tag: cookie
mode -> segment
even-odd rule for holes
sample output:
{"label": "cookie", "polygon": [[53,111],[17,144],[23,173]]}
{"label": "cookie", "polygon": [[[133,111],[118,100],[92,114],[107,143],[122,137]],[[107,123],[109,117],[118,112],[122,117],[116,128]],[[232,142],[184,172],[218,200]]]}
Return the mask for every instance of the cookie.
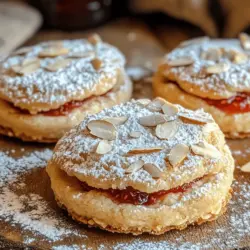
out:
{"label": "cookie", "polygon": [[202,108],[211,114],[222,130],[228,137],[240,138],[249,136],[250,128],[249,124],[250,118],[250,66],[248,45],[250,38],[245,34],[241,34],[239,39],[217,39],[199,38],[185,42],[164,57],[164,61],[159,67],[153,81],[153,88],[156,96],[160,96],[171,102],[180,104],[187,108],[194,109]]}
{"label": "cookie", "polygon": [[13,131],[10,133],[2,133],[26,140],[48,142],[46,141],[56,142],[67,131],[82,121],[87,114],[92,114],[100,111],[103,109],[129,100],[131,96],[132,88],[131,82],[124,70],[125,61],[124,57],[118,49],[102,41],[99,36],[93,35],[87,39],[77,40],[69,40],[45,42],[34,46],[22,48],[16,51],[0,64],[0,121],[1,131]]}
{"label": "cookie", "polygon": [[172,229],[182,229],[191,224],[214,220],[223,212],[230,197],[230,188],[233,178],[234,163],[229,149],[225,142],[223,134],[211,116],[201,110],[195,111],[188,110],[178,105],[173,105],[160,98],[151,101],[147,99],[136,100],[106,109],[95,115],[90,115],[79,125],[70,131],[57,143],[52,157],[47,166],[47,171],[51,180],[51,185],[58,203],[62,207],[77,221],[113,232],[139,234],[143,233],[160,234]]}

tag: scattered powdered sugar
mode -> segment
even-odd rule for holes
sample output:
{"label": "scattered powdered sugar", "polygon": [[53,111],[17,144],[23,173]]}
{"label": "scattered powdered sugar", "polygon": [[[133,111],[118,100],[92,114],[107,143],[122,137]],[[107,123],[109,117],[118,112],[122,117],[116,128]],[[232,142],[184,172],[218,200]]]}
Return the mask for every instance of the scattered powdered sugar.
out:
{"label": "scattered powdered sugar", "polygon": [[[20,106],[22,103],[35,104],[40,103],[44,104],[53,103],[64,103],[78,97],[86,92],[87,93],[105,79],[109,79],[109,83],[116,82],[117,70],[123,68],[125,63],[125,59],[119,50],[108,44],[100,42],[93,46],[88,40],[80,39],[82,40],[66,40],[62,41],[63,47],[69,49],[69,53],[65,55],[52,58],[46,58],[40,59],[41,67],[36,71],[27,75],[14,77],[4,73],[8,69],[13,66],[22,63],[24,59],[37,57],[39,53],[50,46],[51,42],[45,42],[32,47],[32,50],[24,56],[12,56],[6,59],[0,66],[0,83],[1,81],[0,89],[1,95],[12,101],[16,106]],[[42,68],[63,58],[81,54],[82,53],[88,53],[91,55],[85,57],[72,59],[68,66],[55,72],[49,72]],[[91,63],[91,60],[96,57],[102,61],[100,70],[96,71]]]}
{"label": "scattered powdered sugar", "polygon": [[223,93],[233,95],[238,91],[244,91],[250,88],[250,65],[249,60],[240,64],[233,63],[228,57],[222,56],[217,62],[228,64],[230,66],[228,71],[217,74],[213,74],[208,76],[205,74],[203,69],[208,66],[218,63],[212,60],[202,59],[200,56],[201,53],[207,51],[212,48],[216,48],[220,49],[222,48],[226,51],[234,50],[235,51],[247,53],[247,51],[245,51],[241,48],[239,40],[235,39],[221,40],[218,39],[214,40],[209,40],[202,43],[196,44],[191,44],[185,47],[178,47],[168,54],[165,58],[166,61],[175,59],[183,57],[191,57],[194,61],[194,63],[188,66],[182,67],[172,67],[165,71],[166,78],[170,72],[176,74],[177,78],[183,81],[187,81],[192,84],[199,85],[202,90],[207,92],[212,90],[216,93],[223,95]]}
{"label": "scattered powdered sugar", "polygon": [[[34,232],[45,237],[49,240],[54,241],[66,236],[74,234],[74,230],[65,224],[62,219],[57,216],[54,211],[50,209],[47,202],[40,195],[33,193],[26,193],[21,191],[27,185],[22,182],[22,175],[37,168],[44,168],[47,162],[50,158],[52,154],[51,150],[47,149],[40,152],[34,152],[27,156],[24,156],[18,159],[15,159],[0,151],[0,190],[1,188],[0,197],[0,218],[11,225],[17,225],[24,229]],[[29,238],[24,241],[27,243],[33,242]]]}
{"label": "scattered powdered sugar", "polygon": [[[177,168],[171,169],[172,174],[164,182],[160,182],[155,179],[145,170],[141,169],[130,174],[126,174],[124,166],[127,166],[138,160],[157,165],[160,169],[165,170],[166,166],[166,159],[171,149],[178,144],[185,144],[188,146],[198,143],[203,140],[202,126],[183,122],[175,116],[168,117],[168,120],[177,119],[178,125],[178,129],[175,135],[167,140],[162,140],[156,137],[154,133],[154,128],[142,126],[139,122],[139,118],[155,114],[160,114],[160,112],[154,112],[143,106],[136,101],[132,101],[125,104],[118,105],[110,109],[106,109],[98,114],[89,116],[77,127],[59,142],[57,149],[53,156],[53,160],[64,170],[70,174],[79,174],[97,179],[101,179],[101,182],[113,180],[119,185],[125,185],[126,182],[132,185],[139,182],[153,188],[157,186],[157,190],[166,189],[172,179],[179,180],[175,175],[184,174],[190,176],[190,180],[198,171],[196,166],[201,165],[204,157],[194,156],[190,153],[187,158],[191,160],[184,161],[184,166],[181,171]],[[125,116],[128,118],[125,123],[116,127],[117,131],[117,135],[115,140],[111,141],[112,147],[111,151],[103,155],[99,155],[95,153],[97,145],[102,140],[87,133],[87,126],[90,121],[103,119],[106,117],[118,117]],[[138,154],[127,156],[129,151],[138,148],[153,148],[161,147],[162,151],[149,154]],[[179,112],[184,112],[190,116],[198,115],[202,117],[210,118],[210,116],[202,111],[190,111],[178,106]],[[130,138],[130,131],[140,131],[142,135],[138,138]],[[114,182],[112,188],[124,188],[124,186],[114,187]],[[80,155],[86,154],[85,159]],[[184,169],[186,165],[186,172]]]}

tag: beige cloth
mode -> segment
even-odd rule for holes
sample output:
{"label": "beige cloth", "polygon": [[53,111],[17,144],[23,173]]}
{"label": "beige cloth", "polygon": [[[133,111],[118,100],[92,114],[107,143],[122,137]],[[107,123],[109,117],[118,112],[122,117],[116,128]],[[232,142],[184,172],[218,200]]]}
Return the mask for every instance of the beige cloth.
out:
{"label": "beige cloth", "polygon": [[223,24],[216,24],[215,17],[211,12],[210,7],[210,0],[154,0],[156,1],[148,0],[132,0],[130,5],[133,10],[137,12],[152,12],[161,11],[169,15],[179,19],[187,21],[201,28],[204,32],[210,36],[214,37],[219,35],[220,28],[222,28],[222,36],[227,37],[234,37],[238,35],[238,33],[246,29],[250,24],[250,0],[217,0],[219,6],[218,7],[217,13],[221,6],[221,15],[223,15],[224,21],[224,27],[217,27]]}

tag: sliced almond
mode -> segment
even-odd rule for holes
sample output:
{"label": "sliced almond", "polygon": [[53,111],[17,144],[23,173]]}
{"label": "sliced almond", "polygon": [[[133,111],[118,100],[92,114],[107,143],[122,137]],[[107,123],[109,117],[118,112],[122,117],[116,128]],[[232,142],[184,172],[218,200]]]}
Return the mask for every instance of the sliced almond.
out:
{"label": "sliced almond", "polygon": [[183,58],[171,59],[173,60],[168,60],[167,63],[170,67],[175,67],[186,66],[190,65],[194,63],[194,60],[190,57],[181,57]]}
{"label": "sliced almond", "polygon": [[146,98],[144,99],[140,99],[136,100],[136,102],[144,106],[147,106],[151,101],[152,100]]}
{"label": "sliced almond", "polygon": [[131,133],[130,131],[130,135],[129,133],[130,137],[135,138],[139,138],[140,137],[142,133],[139,131],[132,131]]}
{"label": "sliced almond", "polygon": [[163,113],[169,116],[173,116],[177,114],[179,111],[177,106],[169,102],[166,102],[162,107],[162,109]]}
{"label": "sliced almond", "polygon": [[206,135],[210,134],[210,133],[219,129],[217,125],[214,123],[208,123],[204,125],[202,129],[203,134]]}
{"label": "sliced almond", "polygon": [[139,124],[141,124],[143,126],[150,126],[148,127],[154,126],[158,126],[156,125],[161,124],[167,121],[166,120],[166,119],[164,115],[160,114],[155,114],[151,115],[142,117],[139,118]]}
{"label": "sliced almond", "polygon": [[147,108],[152,111],[158,112],[162,110],[162,106],[166,103],[166,100],[160,97],[158,97],[156,98],[147,105]]}
{"label": "sliced almond", "polygon": [[22,61],[22,66],[24,66],[34,63],[39,63],[40,65],[40,60],[39,59],[35,57],[36,58],[32,57],[34,58],[27,58]]}
{"label": "sliced almond", "polygon": [[107,153],[111,151],[112,150],[112,146],[109,141],[105,140],[101,140],[103,141],[100,141],[97,147],[96,152],[97,154],[101,154],[102,155]]}
{"label": "sliced almond", "polygon": [[92,60],[91,63],[95,70],[99,70],[100,69],[102,65],[102,61],[100,59],[96,58]]}
{"label": "sliced almond", "polygon": [[245,164],[241,167],[241,171],[250,173],[250,162],[249,162]]}
{"label": "sliced almond", "polygon": [[183,122],[185,122],[193,124],[202,125],[204,124],[213,122],[213,119],[208,117],[202,116],[196,113],[192,113],[192,114],[181,112],[183,113],[179,113],[179,116]]}
{"label": "sliced almond", "polygon": [[242,53],[238,52],[235,52],[233,56],[233,62],[237,64],[241,64],[246,62],[247,60],[248,62],[248,58],[247,54]]}
{"label": "sliced almond", "polygon": [[55,57],[68,54],[69,53],[69,49],[62,47],[53,47],[45,49],[39,53],[39,57],[45,58],[48,57]]}
{"label": "sliced almond", "polygon": [[68,58],[66,59],[60,59],[53,63],[48,65],[45,67],[44,68],[49,71],[54,72],[55,72],[59,70],[64,68],[69,65],[72,60]]}
{"label": "sliced almond", "polygon": [[219,61],[220,57],[221,59],[222,54],[222,50],[221,50],[217,48],[210,48],[209,50],[205,51],[204,50],[201,54],[201,58],[207,60],[215,61]]}
{"label": "sliced almond", "polygon": [[155,132],[157,137],[160,139],[169,139],[173,137],[177,133],[178,129],[179,126],[177,121],[170,121],[165,123],[157,125]]}
{"label": "sliced almond", "polygon": [[178,144],[172,148],[169,154],[169,157],[168,157],[170,164],[174,167],[178,166],[181,162],[182,163],[187,156],[189,152],[190,151],[188,146],[184,144]]}
{"label": "sliced almond", "polygon": [[70,58],[78,58],[76,59],[80,58],[78,59],[82,58],[86,58],[90,57],[95,56],[95,55],[94,51],[88,51],[84,52],[73,52],[67,57]]}
{"label": "sliced almond", "polygon": [[244,33],[240,33],[239,35],[239,39],[242,47],[243,49],[248,50],[250,49],[250,38],[248,34]]}
{"label": "sliced almond", "polygon": [[143,167],[144,163],[144,162],[145,161],[139,160],[135,162],[130,165],[125,171],[125,173],[132,173],[137,171]]}
{"label": "sliced almond", "polygon": [[122,117],[107,117],[102,120],[104,120],[109,122],[113,124],[114,125],[121,125],[125,123],[128,119],[128,117],[124,116],[120,116]]}
{"label": "sliced almond", "polygon": [[199,37],[191,39],[181,42],[179,46],[183,47],[195,44],[200,44],[205,42],[209,40],[209,37],[207,36],[202,36],[204,37]]}
{"label": "sliced almond", "polygon": [[36,71],[40,68],[40,61],[36,61],[36,62],[28,64],[29,65],[19,66],[17,65],[12,67],[12,69],[16,74],[21,75],[27,75],[32,73]]}
{"label": "sliced almond", "polygon": [[143,165],[144,170],[145,170],[154,178],[161,178],[163,174],[163,172],[159,167],[154,164],[148,163],[147,163]]}
{"label": "sliced almond", "polygon": [[13,52],[12,55],[24,55],[32,51],[32,47],[24,47],[22,48],[21,48]]}
{"label": "sliced almond", "polygon": [[218,64],[211,65],[206,67],[205,70],[206,74],[218,74],[228,71],[230,67],[230,65],[226,63],[216,63]]}
{"label": "sliced almond", "polygon": [[158,152],[162,150],[164,148],[160,147],[154,147],[152,148],[137,148],[130,150],[127,154],[127,155],[142,154],[148,154]]}
{"label": "sliced almond", "polygon": [[217,158],[217,159],[221,157],[221,154],[219,150],[214,146],[204,141],[198,144],[190,146],[194,154],[200,155],[206,157],[213,158]]}
{"label": "sliced almond", "polygon": [[101,37],[97,34],[93,34],[88,37],[88,41],[92,44],[95,45],[101,42],[102,42],[102,41]]}
{"label": "sliced almond", "polygon": [[102,139],[109,140],[114,140],[116,137],[116,130],[115,126],[111,123],[103,120],[92,120],[94,121],[90,121],[87,126],[90,131],[91,134]]}

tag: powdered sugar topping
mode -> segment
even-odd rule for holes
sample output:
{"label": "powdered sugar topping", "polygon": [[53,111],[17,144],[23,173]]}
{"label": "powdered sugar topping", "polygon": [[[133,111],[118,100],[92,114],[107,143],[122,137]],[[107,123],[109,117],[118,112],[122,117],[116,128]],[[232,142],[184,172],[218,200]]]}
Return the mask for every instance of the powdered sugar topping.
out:
{"label": "powdered sugar topping", "polygon": [[[215,95],[228,97],[234,95],[238,91],[250,91],[250,69],[249,52],[242,49],[240,45],[240,41],[236,39],[221,40],[217,39],[215,40],[207,40],[201,43],[197,43],[191,44],[185,47],[178,47],[168,54],[165,58],[165,62],[185,57],[191,58],[194,62],[190,65],[177,67],[171,67],[164,72],[166,76],[171,73],[176,75],[176,79],[182,81],[186,81],[191,84],[198,85],[203,92],[213,91],[214,97]],[[228,69],[221,73],[206,75],[205,69],[210,66],[218,64],[218,63],[228,65]],[[235,62],[230,58],[232,53],[240,53],[240,56],[246,56],[246,60],[244,60],[240,63]],[[204,58],[202,55],[210,50],[213,54],[218,48],[220,54],[217,59],[215,54],[210,57]]]}
{"label": "powdered sugar topping", "polygon": [[[146,171],[142,168],[135,172],[126,175],[126,168],[135,162],[141,160],[148,164],[154,164],[162,171],[170,172],[168,180],[164,180],[164,185],[172,180],[181,181],[181,175],[188,175],[192,179],[197,173],[196,166],[202,164],[203,157],[198,156],[194,156],[189,152],[181,170],[178,168],[167,167],[166,160],[172,148],[178,144],[184,144],[188,146],[198,143],[203,140],[202,126],[200,125],[182,122],[176,115],[172,116],[167,116],[167,121],[175,120],[178,124],[178,129],[174,135],[167,140],[157,138],[153,128],[142,126],[139,121],[143,117],[153,115],[160,115],[160,112],[153,112],[136,101],[132,101],[127,103],[104,110],[98,114],[89,116],[76,128],[59,141],[57,148],[53,156],[53,161],[69,174],[72,175],[90,177],[100,180],[99,182],[123,180],[123,183],[113,183],[113,189],[117,184],[120,188],[124,188],[124,182],[128,182],[131,184],[136,182],[143,183],[148,186],[154,186],[158,189],[162,188],[161,181],[154,178]],[[102,120],[108,117],[123,117],[127,117],[126,122],[116,127],[116,139],[110,141],[112,150],[103,155],[99,155],[95,153],[98,145],[102,139],[92,136],[88,129],[88,125],[90,121]],[[177,105],[180,113],[188,113],[191,117],[197,115],[211,120],[211,116],[201,110],[195,111],[189,111]],[[130,131],[139,131],[142,135],[137,138],[131,138]],[[144,152],[131,154],[135,149],[139,149]],[[211,160],[210,167],[214,166],[216,159]],[[147,149],[151,149],[156,152],[145,153]]]}
{"label": "powdered sugar topping", "polygon": [[[67,53],[53,57],[45,57],[39,58],[41,67],[34,72],[23,76],[5,74],[13,66],[22,64],[25,60],[39,57],[39,54],[59,42],[45,42],[32,47],[31,50],[24,55],[13,55],[5,60],[0,67],[1,74],[0,77],[0,91],[2,98],[9,100],[17,106],[24,104],[47,104],[58,103],[62,104],[68,101],[75,99],[80,96],[89,95],[88,93],[95,90],[96,85],[105,79],[109,79],[112,87],[116,82],[117,70],[123,68],[125,60],[120,51],[112,46],[103,42],[99,42],[94,45],[87,40],[84,39],[80,40],[65,40],[60,42],[60,46],[68,51]],[[47,66],[65,58],[70,58],[72,59],[66,67],[55,72],[51,72],[45,69]],[[97,71],[90,62],[95,58],[101,59],[102,63],[101,68]]]}

